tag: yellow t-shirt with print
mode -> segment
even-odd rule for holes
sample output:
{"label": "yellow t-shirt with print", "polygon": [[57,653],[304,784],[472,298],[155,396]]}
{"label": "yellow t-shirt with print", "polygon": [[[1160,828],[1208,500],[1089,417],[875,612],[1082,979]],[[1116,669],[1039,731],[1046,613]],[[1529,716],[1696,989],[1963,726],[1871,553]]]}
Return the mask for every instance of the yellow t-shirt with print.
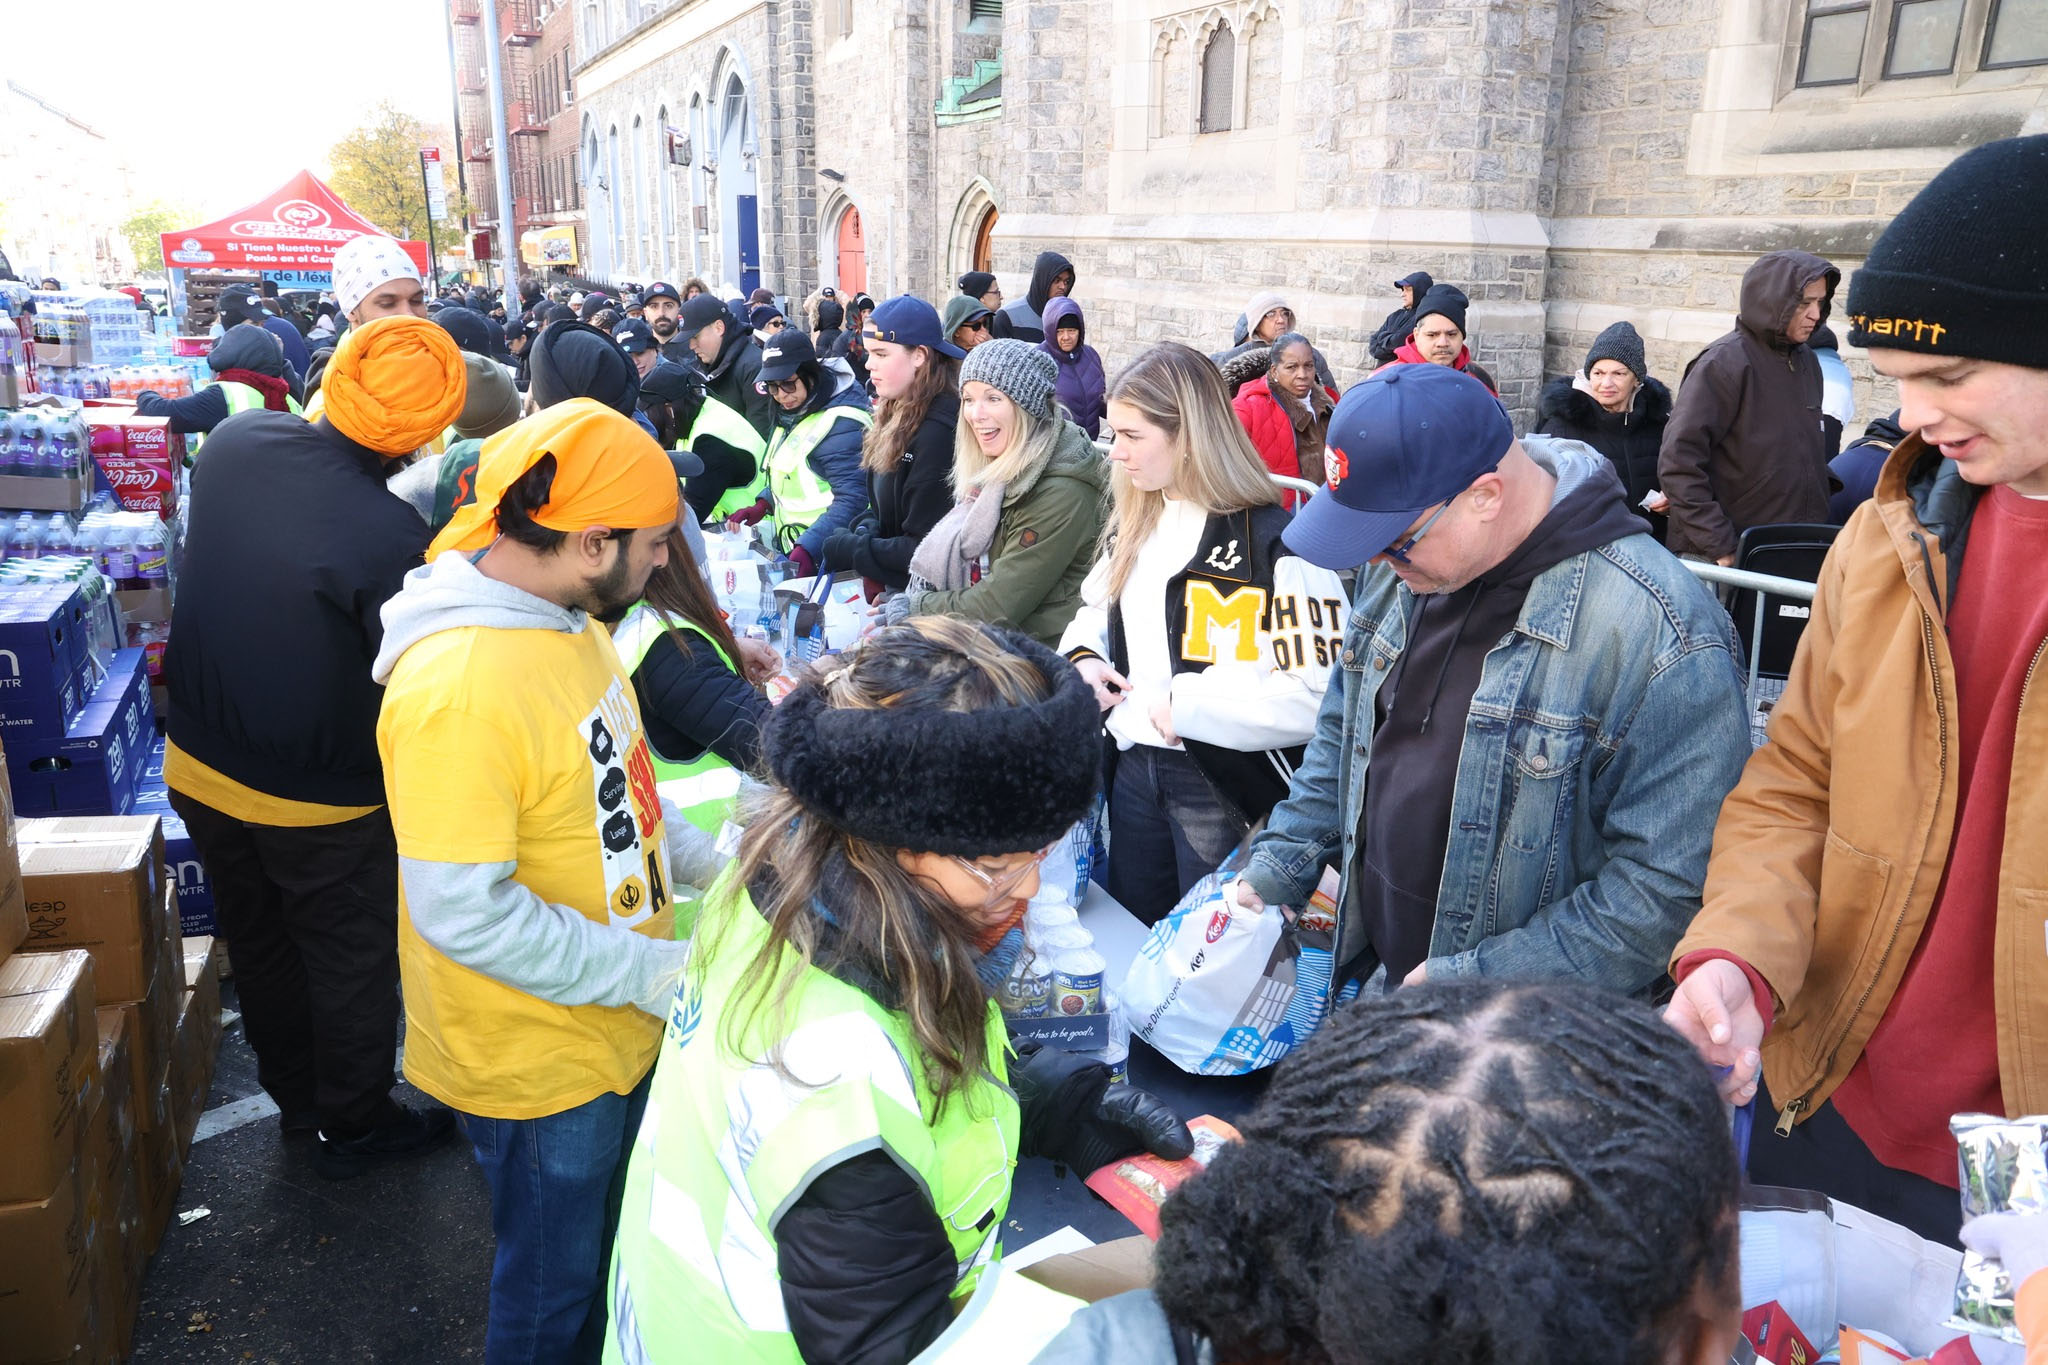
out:
{"label": "yellow t-shirt with print", "polygon": [[[575,909],[594,921],[659,938],[673,937],[665,838],[652,761],[630,682],[604,628],[591,622],[580,632],[464,627],[433,634],[406,648],[389,678],[377,732],[398,851],[403,858],[452,863],[517,862],[516,880],[547,901]],[[454,1108],[490,1118],[525,1119],[554,1114],[607,1093],[626,1093],[649,1072],[659,1043],[661,1021],[633,1007],[565,1006],[540,999],[447,958],[417,934],[400,888],[399,949],[407,1022],[404,1072],[413,1085]]]}

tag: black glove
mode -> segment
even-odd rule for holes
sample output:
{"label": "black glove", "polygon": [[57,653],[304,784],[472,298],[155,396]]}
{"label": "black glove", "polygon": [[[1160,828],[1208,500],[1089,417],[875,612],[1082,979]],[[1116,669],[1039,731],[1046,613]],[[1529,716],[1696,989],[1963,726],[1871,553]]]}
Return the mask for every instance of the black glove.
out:
{"label": "black glove", "polygon": [[1152,1093],[1126,1085],[1108,1085],[1090,1112],[1067,1136],[1055,1158],[1066,1162],[1073,1170],[1084,1175],[1121,1158],[1144,1150],[1173,1161],[1191,1156],[1195,1146],[1189,1128],[1173,1109]]}
{"label": "black glove", "polygon": [[856,529],[843,529],[828,536],[823,545],[820,560],[822,567],[835,572],[854,569],[857,550],[864,537]]}
{"label": "black glove", "polygon": [[1110,1086],[1110,1069],[1098,1060],[1048,1047],[1022,1043],[1009,1076],[1022,1110],[1021,1150],[1024,1155],[1045,1157],[1064,1163],[1084,1175],[1121,1157],[1146,1149],[1170,1160],[1191,1155],[1194,1141],[1185,1124],[1160,1098],[1125,1085]]}

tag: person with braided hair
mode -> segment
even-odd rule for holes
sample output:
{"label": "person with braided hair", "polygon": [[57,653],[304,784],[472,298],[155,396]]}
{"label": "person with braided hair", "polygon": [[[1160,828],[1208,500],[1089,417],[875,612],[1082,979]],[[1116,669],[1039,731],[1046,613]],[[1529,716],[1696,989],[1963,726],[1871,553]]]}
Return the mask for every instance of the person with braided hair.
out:
{"label": "person with braided hair", "polygon": [[1343,1010],[1279,1068],[1257,1109],[1238,1125],[1243,1136],[1163,1205],[1153,1289],[1113,1297],[1082,1311],[1037,1359],[1062,1365],[1162,1365],[1201,1360],[1223,1365],[1391,1365],[1570,1360],[1588,1365],[1720,1365],[1730,1359],[1741,1321],[1737,1158],[1711,1072],[1647,1005],[1588,987],[1453,982],[1414,987]]}

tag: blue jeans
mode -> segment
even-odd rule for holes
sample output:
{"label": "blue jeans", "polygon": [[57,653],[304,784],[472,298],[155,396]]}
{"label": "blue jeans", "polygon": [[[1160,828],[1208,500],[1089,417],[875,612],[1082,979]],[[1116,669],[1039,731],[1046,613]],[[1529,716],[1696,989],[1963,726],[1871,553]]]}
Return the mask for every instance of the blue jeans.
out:
{"label": "blue jeans", "polygon": [[530,1120],[494,1119],[458,1112],[457,1117],[489,1185],[496,1244],[485,1354],[486,1365],[552,1365],[556,1362],[596,1362],[600,1358],[606,1323],[604,1276],[618,1224],[628,1158],[647,1100],[651,1074],[626,1095],[607,1094],[560,1113]]}

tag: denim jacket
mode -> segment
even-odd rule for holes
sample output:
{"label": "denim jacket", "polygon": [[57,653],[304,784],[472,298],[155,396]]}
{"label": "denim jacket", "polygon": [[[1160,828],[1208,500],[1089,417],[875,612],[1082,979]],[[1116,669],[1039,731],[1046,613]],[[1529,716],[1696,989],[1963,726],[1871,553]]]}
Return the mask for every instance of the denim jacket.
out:
{"label": "denim jacket", "polygon": [[[1671,950],[1697,912],[1717,812],[1751,750],[1733,623],[1711,593],[1646,533],[1563,559],[1534,579],[1514,629],[1488,653],[1467,715],[1453,798],[1453,819],[1427,964],[1429,977],[1571,978],[1630,993],[1644,993],[1661,977]],[[1362,576],[1341,654],[1301,765],[1254,850],[1244,878],[1270,905],[1304,905],[1333,854],[1345,881],[1334,948],[1339,969],[1333,984],[1371,975],[1378,963],[1362,933],[1349,882],[1356,865],[1378,691],[1402,653],[1413,596],[1384,565]],[[1558,477],[1560,497],[1601,457],[1579,442],[1530,436],[1522,448]]]}

